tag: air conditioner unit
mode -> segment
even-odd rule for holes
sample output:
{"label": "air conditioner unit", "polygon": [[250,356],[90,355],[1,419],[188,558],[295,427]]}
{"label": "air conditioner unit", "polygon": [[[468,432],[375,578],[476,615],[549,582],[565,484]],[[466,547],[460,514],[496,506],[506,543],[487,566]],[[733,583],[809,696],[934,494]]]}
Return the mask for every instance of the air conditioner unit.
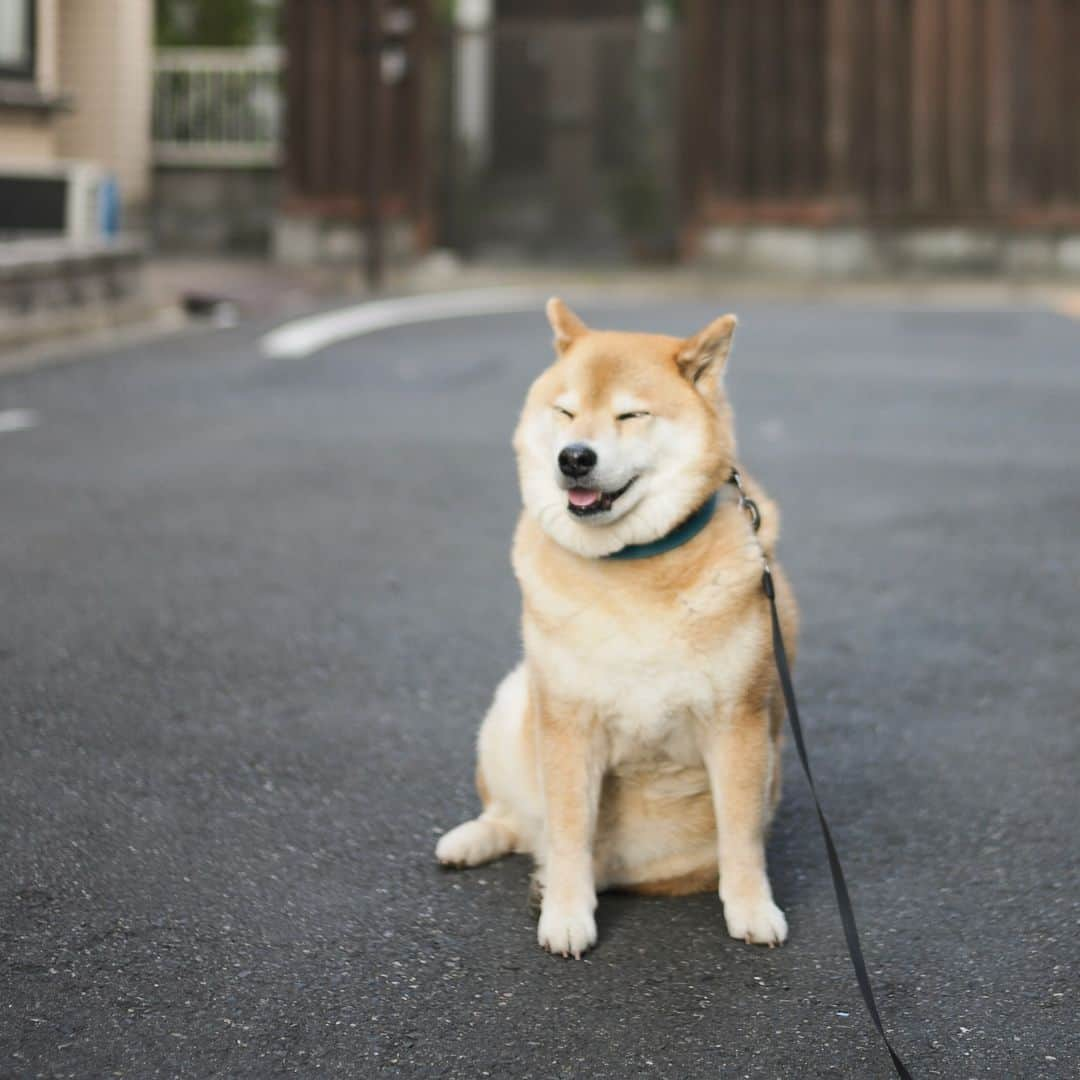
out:
{"label": "air conditioner unit", "polygon": [[41,164],[4,163],[0,160],[0,239],[61,237],[77,245],[97,243],[115,233],[117,222],[115,183],[101,167],[91,163],[70,161]]}

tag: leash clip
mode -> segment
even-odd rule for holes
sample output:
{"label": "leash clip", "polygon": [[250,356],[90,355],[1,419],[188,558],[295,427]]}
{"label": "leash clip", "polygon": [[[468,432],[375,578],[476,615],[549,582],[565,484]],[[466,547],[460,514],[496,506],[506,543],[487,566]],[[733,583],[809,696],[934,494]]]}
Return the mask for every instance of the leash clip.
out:
{"label": "leash clip", "polygon": [[752,529],[755,533],[759,531],[761,522],[760,511],[755,501],[749,498],[745,493],[740,472],[737,468],[733,468],[731,474],[729,482],[733,483],[736,487],[738,492],[738,506],[747,513]]}

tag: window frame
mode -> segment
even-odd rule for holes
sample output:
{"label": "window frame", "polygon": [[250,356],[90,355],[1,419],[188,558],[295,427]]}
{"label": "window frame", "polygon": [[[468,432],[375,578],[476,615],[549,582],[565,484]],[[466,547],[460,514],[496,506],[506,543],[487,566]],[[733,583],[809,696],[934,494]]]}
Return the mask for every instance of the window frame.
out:
{"label": "window frame", "polygon": [[32,81],[36,81],[37,69],[37,0],[22,0],[26,14],[26,24],[25,59],[22,63],[14,64],[7,64],[0,60],[0,79]]}

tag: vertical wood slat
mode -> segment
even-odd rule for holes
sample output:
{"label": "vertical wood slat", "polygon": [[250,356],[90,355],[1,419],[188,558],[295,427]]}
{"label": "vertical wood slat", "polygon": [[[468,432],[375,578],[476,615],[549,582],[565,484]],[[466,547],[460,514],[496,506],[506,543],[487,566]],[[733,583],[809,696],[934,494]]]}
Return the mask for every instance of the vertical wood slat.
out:
{"label": "vertical wood slat", "polygon": [[[716,29],[716,24],[728,10],[727,5],[708,5],[694,4],[687,10],[684,43],[686,62],[681,69],[681,118],[680,129],[683,198],[687,206],[704,208],[713,190],[718,188],[727,193],[730,187],[727,171],[731,166],[731,154],[727,142],[732,125],[729,121],[735,110],[726,55],[716,57],[710,54],[709,44],[718,40],[723,47],[729,42],[723,28]],[[711,73],[707,82],[697,76],[702,72]],[[718,157],[714,163],[711,152],[714,146]]]}
{"label": "vertical wood slat", "polygon": [[730,152],[730,165],[727,169],[729,191],[733,197],[748,197],[752,191],[751,172],[752,148],[751,142],[752,120],[752,103],[747,102],[745,89],[748,84],[749,66],[749,33],[751,26],[748,0],[731,0],[725,6],[727,12],[726,25],[728,37],[724,50],[728,77],[725,81],[726,118],[730,123],[730,133],[728,145]]}
{"label": "vertical wood slat", "polygon": [[[415,174],[419,167],[418,149],[422,142],[422,136],[417,126],[417,119],[422,109],[422,103],[419,95],[420,79],[420,65],[416,49],[419,41],[418,30],[414,30],[403,47],[406,53],[406,66],[403,80],[395,89],[393,95],[395,103],[396,127],[390,129],[392,140],[396,150],[398,183],[397,187],[409,206],[415,208],[411,196],[415,188]],[[392,137],[395,131],[400,131],[400,137]]]}
{"label": "vertical wood slat", "polygon": [[940,173],[942,141],[940,137],[944,81],[944,40],[945,28],[940,0],[914,0],[912,43],[912,199],[915,208],[928,209],[941,196]]}
{"label": "vertical wood slat", "polygon": [[1033,192],[1040,202],[1053,202],[1059,194],[1059,183],[1061,152],[1066,140],[1057,89],[1062,79],[1062,66],[1059,50],[1062,19],[1058,0],[1032,0],[1034,21],[1032,46],[1033,66],[1033,111],[1032,122],[1035,132],[1035,168],[1033,178]]}
{"label": "vertical wood slat", "polygon": [[876,100],[873,198],[879,213],[897,205],[902,195],[901,168],[902,143],[904,138],[900,101],[904,88],[901,82],[900,57],[904,42],[900,22],[900,12],[895,0],[875,0],[873,14],[875,76],[878,86]]}
{"label": "vertical wood slat", "polygon": [[815,24],[820,18],[820,10],[814,0],[797,0],[789,6],[789,53],[791,57],[790,125],[788,129],[791,149],[789,194],[799,197],[814,195],[815,170],[814,165],[814,144],[818,134],[816,108],[815,61],[818,55],[815,45]]}
{"label": "vertical wood slat", "polygon": [[987,0],[985,27],[984,93],[985,97],[986,197],[988,205],[1000,211],[1007,205],[1011,194],[1012,155],[1011,151],[1012,109],[1012,37],[1010,29],[1010,0]]}
{"label": "vertical wood slat", "polygon": [[971,105],[968,139],[971,156],[971,168],[973,192],[972,212],[983,216],[988,210],[987,185],[987,148],[984,136],[986,121],[987,100],[984,93],[986,60],[985,35],[982,29],[986,19],[986,0],[968,0],[971,7],[969,24],[971,63],[968,94]]}
{"label": "vertical wood slat", "polygon": [[332,99],[332,87],[327,60],[333,41],[331,24],[332,8],[337,0],[316,0],[308,5],[311,24],[308,39],[308,107],[303,118],[307,139],[306,151],[308,158],[308,186],[311,194],[325,197],[333,192],[328,164],[330,155],[329,141],[333,136],[330,126],[330,111],[325,104]]}
{"label": "vertical wood slat", "polygon": [[748,190],[755,193],[760,197],[768,198],[770,193],[762,169],[762,155],[764,116],[768,105],[768,66],[766,54],[771,43],[768,37],[768,12],[764,10],[761,0],[753,0],[745,5],[746,35],[745,46],[748,63],[747,71],[749,94],[745,97],[747,158],[746,181]]}
{"label": "vertical wood slat", "polygon": [[896,173],[894,182],[896,196],[895,205],[900,210],[910,203],[911,161],[912,58],[911,43],[912,32],[910,3],[902,3],[900,7],[900,14],[897,20],[898,37],[893,44],[898,88],[896,117],[897,129]]}
{"label": "vertical wood slat", "polygon": [[1065,52],[1065,70],[1062,85],[1062,100],[1061,107],[1066,129],[1064,171],[1062,181],[1066,197],[1074,203],[1080,203],[1080,117],[1080,67],[1075,54],[1080,47],[1080,3],[1071,2],[1064,5],[1064,24],[1061,38]]}
{"label": "vertical wood slat", "polygon": [[[382,169],[383,181],[382,189],[384,198],[390,191],[399,192],[407,185],[406,166],[402,152],[404,140],[400,136],[404,122],[403,98],[404,88],[401,83],[389,85],[383,82],[380,105],[381,111],[380,119],[383,155]],[[390,8],[390,3],[384,0],[384,11]]]}
{"label": "vertical wood slat", "polygon": [[975,129],[972,122],[975,106],[973,91],[973,25],[971,0],[948,0],[946,11],[947,36],[946,89],[946,138],[945,147],[946,181],[946,201],[957,207],[967,206],[973,197],[974,165],[973,133]]}
{"label": "vertical wood slat", "polygon": [[776,197],[779,193],[779,149],[781,137],[781,110],[779,75],[779,50],[775,45],[782,0],[757,0],[751,9],[754,27],[753,40],[753,67],[756,120],[752,130],[754,149],[754,183],[765,196]]}
{"label": "vertical wood slat", "polygon": [[358,193],[363,191],[362,155],[365,116],[363,108],[364,74],[365,55],[363,49],[365,32],[362,0],[347,0],[341,13],[338,35],[339,62],[341,66],[337,83],[338,88],[335,107],[340,144],[339,152],[340,186],[344,191]]}
{"label": "vertical wood slat", "polygon": [[1028,121],[1033,107],[1032,88],[1033,66],[1031,56],[1031,40],[1032,12],[1030,0],[1011,0],[1008,9],[1008,29],[1011,64],[1010,95],[1010,114],[1012,121],[1008,132],[1010,160],[1010,201],[1013,206],[1030,203],[1033,196],[1033,125]]}
{"label": "vertical wood slat", "polygon": [[877,67],[876,42],[873,27],[874,8],[872,3],[861,0],[852,9],[852,33],[850,38],[852,83],[850,113],[852,129],[851,146],[851,167],[855,190],[861,203],[869,209],[874,202],[876,113],[880,81]]}
{"label": "vertical wood slat", "polygon": [[826,128],[825,132],[826,152],[827,186],[831,197],[838,203],[846,203],[853,194],[851,109],[853,84],[853,0],[827,0],[825,53],[826,61]]}
{"label": "vertical wood slat", "polygon": [[773,105],[769,142],[766,148],[766,167],[773,175],[773,189],[777,197],[784,198],[790,197],[793,166],[792,157],[792,125],[793,107],[791,69],[790,33],[792,0],[773,0],[773,27],[771,53],[773,57],[772,101]]}
{"label": "vertical wood slat", "polygon": [[327,128],[330,132],[324,147],[327,193],[349,190],[342,169],[342,145],[344,141],[341,137],[340,118],[341,87],[344,68],[349,59],[348,43],[343,34],[346,9],[351,6],[354,0],[323,0],[327,5],[326,15],[327,49],[322,60],[325,71],[327,101],[332,102],[332,114],[337,122],[328,119]]}

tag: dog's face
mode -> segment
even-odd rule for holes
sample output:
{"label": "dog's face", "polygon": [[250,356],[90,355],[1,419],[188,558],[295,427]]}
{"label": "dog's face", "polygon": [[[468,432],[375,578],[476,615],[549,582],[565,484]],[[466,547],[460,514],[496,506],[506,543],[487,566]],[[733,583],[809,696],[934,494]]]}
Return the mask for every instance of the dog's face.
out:
{"label": "dog's face", "polygon": [[591,331],[556,298],[546,308],[555,335],[556,361],[531,387],[514,439],[525,506],[553,540],[590,558],[610,553],[632,543],[647,543],[664,535],[688,516],[726,479],[735,459],[734,435],[722,377],[735,326],[734,316],[724,316],[690,339],[656,335]]}

